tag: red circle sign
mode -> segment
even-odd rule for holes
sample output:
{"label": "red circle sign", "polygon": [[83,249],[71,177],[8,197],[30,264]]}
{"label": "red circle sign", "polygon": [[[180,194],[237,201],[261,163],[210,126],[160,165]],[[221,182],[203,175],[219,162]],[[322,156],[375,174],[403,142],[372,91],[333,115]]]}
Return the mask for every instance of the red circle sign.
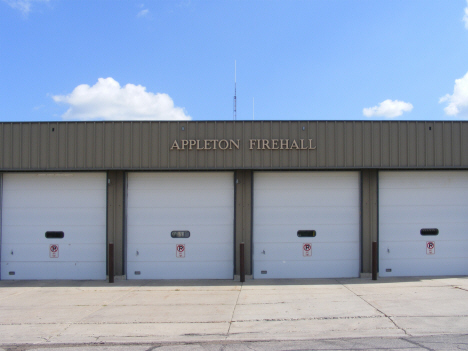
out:
{"label": "red circle sign", "polygon": [[305,244],[304,243],[303,248],[305,251],[310,251],[311,249],[311,245],[309,244]]}
{"label": "red circle sign", "polygon": [[429,249],[433,249],[435,245],[434,246],[434,242],[428,242],[427,245],[428,250]]}
{"label": "red circle sign", "polygon": [[50,251],[53,252],[57,252],[58,250],[58,246],[56,245],[51,245],[50,247]]}
{"label": "red circle sign", "polygon": [[185,245],[181,244],[177,245],[177,251],[179,252],[183,252],[185,249]]}

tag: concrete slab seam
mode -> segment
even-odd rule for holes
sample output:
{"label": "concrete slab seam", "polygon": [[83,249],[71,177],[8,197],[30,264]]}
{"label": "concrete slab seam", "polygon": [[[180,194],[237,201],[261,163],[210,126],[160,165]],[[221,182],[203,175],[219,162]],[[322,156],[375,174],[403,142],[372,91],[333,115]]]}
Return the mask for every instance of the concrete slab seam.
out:
{"label": "concrete slab seam", "polygon": [[[103,308],[104,306],[100,305],[100,306],[89,313],[83,316],[79,321],[75,322],[67,323],[66,327],[60,332],[56,335],[48,337],[50,339],[45,341],[49,342],[54,338],[58,338],[65,332],[73,325],[80,324],[87,324],[85,323],[79,323],[82,321]],[[126,296],[135,290],[133,287],[131,290],[127,291],[123,295],[119,296],[112,300],[109,304],[111,304],[120,299]],[[96,341],[100,338],[98,337],[97,336]]]}
{"label": "concrete slab seam", "polygon": [[384,312],[379,309],[361,296],[357,294],[351,289],[346,285],[344,283],[343,286],[356,296],[373,308],[391,321],[393,325],[395,325],[396,328],[404,332],[405,334],[410,336],[410,335],[405,329],[400,327],[393,319],[391,316],[389,316]]}
{"label": "concrete slab seam", "polygon": [[[149,348],[144,351],[153,351],[158,348],[163,347],[167,347],[181,345],[218,345],[222,347],[230,345],[235,345],[241,343],[261,344],[275,342],[279,340],[270,341],[250,339],[244,340],[210,340],[176,341],[146,342],[106,342],[102,341],[98,342],[72,343],[58,343],[49,345],[29,343],[20,345],[18,344],[5,344],[1,346],[0,351],[23,351],[40,348],[47,347],[47,349],[54,349],[78,347],[80,348],[95,347],[138,346],[144,346]],[[369,340],[369,337],[343,337],[341,338],[307,339],[306,340],[313,341],[319,340],[326,343],[331,343],[338,346],[344,341],[352,341],[356,342]],[[437,351],[405,337],[374,337],[374,339],[399,340],[410,343],[423,349],[431,351]],[[299,342],[303,343],[305,339],[293,339],[284,340],[289,343]],[[464,337],[467,334],[456,334]],[[370,348],[364,348],[367,350]],[[343,350],[343,348],[338,349]]]}
{"label": "concrete slab seam", "polygon": [[229,326],[228,330],[226,334],[226,339],[229,337],[230,333],[230,331],[234,317],[235,312],[239,301],[240,295],[242,291],[243,284],[242,282],[240,288],[238,291],[238,295],[236,301],[234,305],[232,314],[229,322]]}

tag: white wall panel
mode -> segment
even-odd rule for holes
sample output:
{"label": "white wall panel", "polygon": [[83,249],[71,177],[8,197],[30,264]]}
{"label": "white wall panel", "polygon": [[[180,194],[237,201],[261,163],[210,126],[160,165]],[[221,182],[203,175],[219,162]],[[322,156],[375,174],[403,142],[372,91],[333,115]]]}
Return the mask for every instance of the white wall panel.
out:
{"label": "white wall panel", "polygon": [[[359,275],[360,260],[359,220],[359,173],[355,172],[256,172],[254,176],[253,254],[254,264],[254,278],[303,278],[326,277],[355,277]],[[297,237],[297,230],[316,230],[317,237]],[[302,246],[306,243],[312,244],[312,255],[304,258]]]}
{"label": "white wall panel", "polygon": [[[403,171],[399,172],[379,172],[379,276],[423,276],[468,274],[468,237],[465,232],[468,225],[468,171]],[[419,233],[422,228],[435,228],[439,229],[439,234],[434,236],[424,236]],[[435,244],[435,254],[428,254],[426,243],[432,240]]]}

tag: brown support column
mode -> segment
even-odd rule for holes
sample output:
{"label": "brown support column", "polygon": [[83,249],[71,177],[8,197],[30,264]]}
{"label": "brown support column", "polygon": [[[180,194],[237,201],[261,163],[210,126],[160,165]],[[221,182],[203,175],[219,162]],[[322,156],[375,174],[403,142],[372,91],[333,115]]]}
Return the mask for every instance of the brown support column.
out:
{"label": "brown support column", "polygon": [[361,239],[362,269],[361,273],[372,273],[372,242],[378,242],[378,170],[363,170],[361,173]]}
{"label": "brown support column", "polygon": [[114,274],[115,276],[114,269],[114,245],[113,243],[109,243],[108,246],[108,271],[109,283],[114,283]]}
{"label": "brown support column", "polygon": [[236,199],[235,210],[235,246],[236,250],[235,265],[235,274],[239,275],[241,270],[240,263],[240,244],[244,242],[244,252],[245,274],[251,275],[251,229],[252,217],[251,219],[252,211],[251,203],[252,195],[252,171],[248,170],[240,170],[235,172],[235,195]]}
{"label": "brown support column", "polygon": [[378,243],[374,241],[373,243],[372,241],[372,280],[377,280],[378,270]]}
{"label": "brown support column", "polygon": [[[0,173],[0,249],[1,249],[2,241],[2,222],[3,204],[3,173]],[[2,266],[1,265],[1,258],[2,260],[1,254],[1,250],[0,251],[0,280],[2,280],[1,271]]]}
{"label": "brown support column", "polygon": [[240,243],[240,282],[245,282],[245,254],[244,256],[245,251],[244,242]]}
{"label": "brown support column", "polygon": [[110,268],[113,268],[114,274],[120,276],[124,274],[123,236],[124,226],[124,182],[125,173],[122,171],[108,171],[107,176],[107,236],[108,244],[113,244],[113,267],[108,262],[108,274],[110,274]]}

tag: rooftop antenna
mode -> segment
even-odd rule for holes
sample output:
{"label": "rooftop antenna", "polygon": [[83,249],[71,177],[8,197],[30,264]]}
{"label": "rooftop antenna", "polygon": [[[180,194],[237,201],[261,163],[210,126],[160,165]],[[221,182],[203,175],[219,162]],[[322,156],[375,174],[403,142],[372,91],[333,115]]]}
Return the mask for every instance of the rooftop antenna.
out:
{"label": "rooftop antenna", "polygon": [[237,118],[236,113],[237,115],[236,106],[236,60],[235,62],[235,88],[233,102],[233,120],[235,121]]}
{"label": "rooftop antenna", "polygon": [[253,121],[254,119],[254,97],[253,99]]}

